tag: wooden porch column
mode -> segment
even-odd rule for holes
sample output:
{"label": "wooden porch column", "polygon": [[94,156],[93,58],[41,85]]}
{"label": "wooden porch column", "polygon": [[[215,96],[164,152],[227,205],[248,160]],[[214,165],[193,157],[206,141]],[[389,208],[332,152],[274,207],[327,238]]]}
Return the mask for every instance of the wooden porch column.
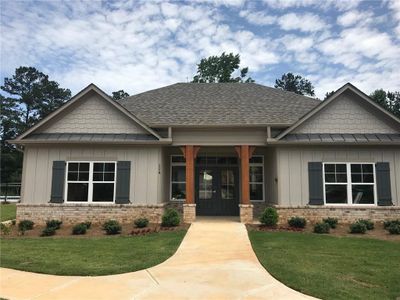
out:
{"label": "wooden porch column", "polygon": [[200,148],[192,145],[185,145],[187,146],[181,147],[181,151],[183,152],[186,163],[185,173],[186,177],[186,199],[185,203],[188,204],[194,204],[194,161]]}
{"label": "wooden porch column", "polygon": [[241,173],[241,204],[250,204],[250,200],[249,181],[249,162],[250,156],[249,149],[249,145],[241,145],[240,147],[240,151]]}

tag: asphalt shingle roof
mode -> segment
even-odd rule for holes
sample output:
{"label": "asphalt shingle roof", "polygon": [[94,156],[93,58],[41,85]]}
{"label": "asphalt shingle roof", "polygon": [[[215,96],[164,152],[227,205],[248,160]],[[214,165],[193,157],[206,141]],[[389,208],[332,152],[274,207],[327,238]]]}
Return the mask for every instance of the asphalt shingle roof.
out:
{"label": "asphalt shingle roof", "polygon": [[128,97],[120,101],[125,108],[152,127],[163,126],[227,126],[281,124],[291,125],[321,102],[321,101],[293,93],[253,83],[178,83],[172,85]]}

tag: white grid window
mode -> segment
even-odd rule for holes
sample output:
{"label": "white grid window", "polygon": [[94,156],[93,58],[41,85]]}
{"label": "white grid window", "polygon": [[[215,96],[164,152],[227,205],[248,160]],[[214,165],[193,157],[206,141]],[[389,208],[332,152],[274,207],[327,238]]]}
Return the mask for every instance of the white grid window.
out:
{"label": "white grid window", "polygon": [[174,201],[184,201],[186,197],[186,169],[185,171],[186,166],[184,157],[179,155],[171,155],[171,162],[170,185],[170,199]]}
{"label": "white grid window", "polygon": [[116,166],[116,162],[91,162],[71,161],[67,163],[67,170],[66,183],[65,198],[67,202],[82,202],[113,203],[115,200],[115,190]]}
{"label": "white grid window", "polygon": [[262,156],[254,156],[250,159],[249,168],[249,173],[250,195],[250,200],[256,202],[260,202],[264,201],[264,157]]}
{"label": "white grid window", "polygon": [[371,205],[376,205],[376,201],[375,166],[373,163],[324,163],[323,168],[324,178],[324,196],[325,204],[338,204]]}

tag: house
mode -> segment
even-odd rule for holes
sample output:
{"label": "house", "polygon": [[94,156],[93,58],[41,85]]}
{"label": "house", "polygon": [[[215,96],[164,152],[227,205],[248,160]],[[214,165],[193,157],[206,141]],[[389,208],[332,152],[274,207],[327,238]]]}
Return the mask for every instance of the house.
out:
{"label": "house", "polygon": [[153,222],[159,222],[165,207],[173,207],[182,211],[185,222],[193,222],[197,216],[240,216],[241,222],[250,222],[267,206],[276,206],[283,222],[292,215],[303,216],[314,222],[330,215],[349,222],[362,217],[377,221],[400,216],[400,120],[377,105],[365,94],[349,83],[339,89],[325,101],[318,100],[253,83],[179,83],[135,95],[117,103],[92,83],[76,95],[67,103],[11,142],[23,148],[24,154],[21,203],[17,209],[17,219],[30,219],[40,223],[53,217],[71,223],[89,219],[98,222],[111,218],[130,222],[138,216],[146,216]]}

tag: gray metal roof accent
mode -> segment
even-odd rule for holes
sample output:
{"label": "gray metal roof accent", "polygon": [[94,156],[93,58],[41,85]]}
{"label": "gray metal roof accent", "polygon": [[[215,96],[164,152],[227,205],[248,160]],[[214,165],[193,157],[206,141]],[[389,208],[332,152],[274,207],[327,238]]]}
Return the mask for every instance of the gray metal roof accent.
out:
{"label": "gray metal roof accent", "polygon": [[35,134],[32,134],[25,138],[26,141],[33,141],[31,140],[66,142],[74,142],[78,141],[87,142],[113,142],[136,141],[157,141],[157,138],[155,136],[148,134],[109,134],[87,133],[39,133]]}
{"label": "gray metal roof accent", "polygon": [[172,85],[128,97],[120,101],[125,108],[152,127],[163,126],[236,126],[245,125],[292,124],[318,105],[322,101],[289,92],[253,83],[178,83]]}
{"label": "gray metal roof accent", "polygon": [[281,141],[292,142],[306,142],[329,143],[379,143],[396,142],[400,143],[400,134],[383,134],[379,133],[375,134],[338,134],[289,134],[282,138]]}

